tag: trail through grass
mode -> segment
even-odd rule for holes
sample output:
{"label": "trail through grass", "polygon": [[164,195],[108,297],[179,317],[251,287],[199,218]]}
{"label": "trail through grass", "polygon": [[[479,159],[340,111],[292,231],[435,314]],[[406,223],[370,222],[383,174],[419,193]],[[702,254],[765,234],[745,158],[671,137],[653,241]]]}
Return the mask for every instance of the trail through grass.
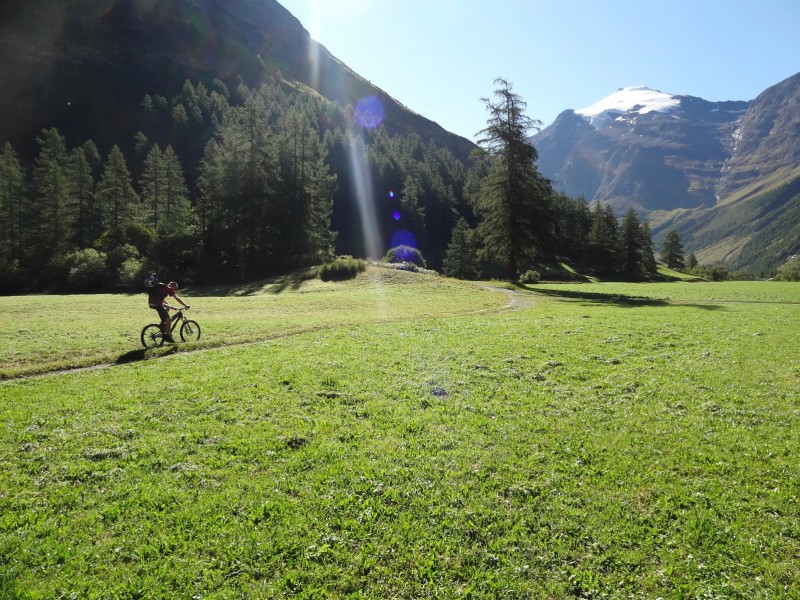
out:
{"label": "trail through grass", "polygon": [[453,280],[385,269],[371,268],[351,283],[322,282],[315,279],[288,284],[278,281],[238,288],[188,290],[180,294],[192,307],[187,316],[199,322],[202,330],[201,340],[191,344],[145,352],[138,338],[144,324],[157,321],[155,312],[148,308],[145,294],[125,295],[42,296],[0,297],[0,379],[91,365],[134,361],[180,351],[252,342],[299,332],[363,322],[396,321],[503,310],[507,303],[505,295]]}

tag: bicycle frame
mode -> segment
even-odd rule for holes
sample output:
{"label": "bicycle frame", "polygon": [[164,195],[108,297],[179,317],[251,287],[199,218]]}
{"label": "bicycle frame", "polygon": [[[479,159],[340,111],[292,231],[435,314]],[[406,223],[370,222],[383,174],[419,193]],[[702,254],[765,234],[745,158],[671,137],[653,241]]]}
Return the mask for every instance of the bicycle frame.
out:
{"label": "bicycle frame", "polygon": [[[174,332],[179,323],[180,323],[187,319],[183,313],[183,309],[178,309],[171,317],[172,319],[170,331],[170,336]],[[162,330],[163,332],[164,323],[162,320],[161,324]]]}

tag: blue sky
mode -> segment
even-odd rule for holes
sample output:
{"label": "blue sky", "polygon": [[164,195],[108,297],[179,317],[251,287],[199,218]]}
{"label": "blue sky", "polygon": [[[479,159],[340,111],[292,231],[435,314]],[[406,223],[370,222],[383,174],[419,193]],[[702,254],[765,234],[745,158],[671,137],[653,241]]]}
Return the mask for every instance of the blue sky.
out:
{"label": "blue sky", "polygon": [[800,0],[324,0],[279,0],[321,44],[348,66],[412,110],[471,140],[485,125],[487,114],[480,98],[492,96],[495,78],[504,77],[527,103],[527,115],[549,125],[562,110],[585,108],[622,87],[642,85],[669,93],[698,96],[708,100],[752,100],[765,89],[800,71]]}

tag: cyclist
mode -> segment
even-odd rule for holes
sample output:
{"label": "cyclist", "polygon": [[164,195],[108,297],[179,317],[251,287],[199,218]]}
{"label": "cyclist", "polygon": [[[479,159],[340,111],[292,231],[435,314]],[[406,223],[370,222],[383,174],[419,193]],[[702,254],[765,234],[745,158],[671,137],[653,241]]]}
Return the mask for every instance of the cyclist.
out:
{"label": "cyclist", "polygon": [[178,288],[178,284],[173,281],[166,284],[162,283],[158,283],[148,292],[148,303],[149,307],[157,311],[161,320],[161,326],[165,341],[174,343],[171,333],[171,327],[172,319],[168,311],[178,309],[167,302],[167,298],[171,297],[178,301],[185,309],[190,307],[175,292]]}

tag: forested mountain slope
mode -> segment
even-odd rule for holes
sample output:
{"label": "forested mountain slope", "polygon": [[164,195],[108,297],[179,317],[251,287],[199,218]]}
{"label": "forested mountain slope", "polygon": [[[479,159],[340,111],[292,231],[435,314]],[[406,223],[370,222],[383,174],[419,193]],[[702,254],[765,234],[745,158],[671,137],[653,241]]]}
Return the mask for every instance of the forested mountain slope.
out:
{"label": "forested mountain slope", "polygon": [[[276,0],[10,0],[0,4],[0,170],[0,289],[94,289],[103,281],[134,282],[142,269],[154,268],[191,278],[250,277],[317,261],[333,252],[378,256],[403,232],[439,267],[456,218],[470,212],[464,203],[465,164],[475,145],[404,107],[332,56]],[[358,198],[368,196],[371,210],[366,226]]]}
{"label": "forested mountain slope", "polygon": [[241,82],[254,88],[277,77],[307,85],[329,100],[354,107],[363,96],[379,97],[385,113],[387,133],[416,134],[452,151],[457,158],[465,160],[473,144],[406,108],[332,56],[324,47],[312,40],[299,21],[275,0],[5,0],[0,6],[0,77],[4,90],[0,97],[0,140],[24,147],[43,127],[58,127],[72,144],[92,136],[101,147],[131,139],[136,130],[132,119],[146,94],[171,97],[179,92],[185,80],[204,83],[208,88],[216,78],[233,90]]}

